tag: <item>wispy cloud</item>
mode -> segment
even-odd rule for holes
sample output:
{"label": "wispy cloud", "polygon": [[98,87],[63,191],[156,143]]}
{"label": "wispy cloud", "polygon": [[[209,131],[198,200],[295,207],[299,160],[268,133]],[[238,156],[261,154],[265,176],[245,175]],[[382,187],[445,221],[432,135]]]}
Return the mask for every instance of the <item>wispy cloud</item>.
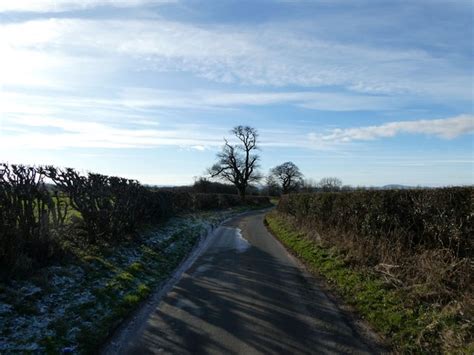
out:
{"label": "wispy cloud", "polygon": [[178,1],[176,0],[23,0],[19,1],[13,0],[3,0],[0,4],[0,12],[62,12],[66,11],[90,9],[90,8],[107,6],[110,7],[133,7],[147,5],[154,5],[166,3],[173,3]]}
{"label": "wispy cloud", "polygon": [[[39,58],[31,72],[33,79],[44,74],[53,81],[80,82],[81,75],[103,77],[111,70],[145,70],[184,72],[215,82],[279,87],[291,85],[306,87],[340,86],[354,92],[395,94],[406,93],[436,96],[467,98],[470,80],[464,71],[443,58],[435,57],[422,50],[372,47],[364,44],[350,44],[318,39],[293,29],[290,24],[269,24],[250,27],[231,25],[198,25],[159,19],[138,21],[130,20],[89,20],[71,19],[37,20],[0,26],[0,36],[6,39],[0,47],[5,76],[1,80],[11,84],[16,76],[17,81],[23,67],[29,67],[24,59],[31,55]],[[70,68],[81,66],[81,74],[72,75]],[[88,63],[92,57],[99,61]],[[11,69],[16,75],[7,75]]]}
{"label": "wispy cloud", "polygon": [[[199,150],[206,146],[218,146],[223,143],[220,139],[211,133],[202,133],[198,134],[190,127],[178,126],[174,129],[136,129],[118,128],[108,124],[96,122],[68,120],[36,116],[32,117],[15,117],[15,126],[16,134],[0,134],[0,150],[15,146],[25,149],[33,149],[37,148],[46,149],[81,148],[149,148],[161,146],[184,146]],[[38,132],[38,128],[46,129],[46,132]]]}
{"label": "wispy cloud", "polygon": [[[15,134],[0,132],[0,151],[16,145],[25,149],[101,148],[150,148],[164,146],[172,146],[201,151],[222,146],[222,137],[229,135],[225,128],[213,128],[202,125],[177,125],[163,129],[157,127],[136,129],[117,127],[111,124],[89,121],[80,121],[51,118],[43,116],[16,116],[14,123],[4,120],[3,124],[10,126]],[[463,115],[455,117],[443,119],[391,122],[382,125],[344,129],[333,129],[327,132],[304,134],[297,129],[286,131],[262,130],[262,147],[303,148],[321,150],[344,149],[345,144],[355,141],[368,141],[376,139],[392,137],[403,133],[431,135],[444,139],[452,139],[464,134],[474,133],[474,117],[469,115]]]}
{"label": "wispy cloud", "polygon": [[386,96],[374,95],[355,94],[341,91],[337,92],[295,91],[283,91],[278,92],[264,91],[235,92],[219,90],[206,90],[182,91],[130,88],[121,91],[120,96],[121,104],[131,107],[163,107],[199,109],[222,108],[237,108],[241,106],[259,106],[288,104],[311,109],[333,111],[344,111],[390,109],[400,107],[410,101],[409,98],[395,102]]}
{"label": "wispy cloud", "polygon": [[354,141],[368,141],[383,138],[393,137],[400,134],[418,134],[431,135],[445,139],[452,139],[465,134],[469,134],[474,132],[474,116],[470,115],[462,115],[454,117],[441,119],[405,121],[391,122],[376,126],[340,129],[334,129],[326,133],[309,133],[310,140],[314,142],[324,142],[329,144],[346,143]]}
{"label": "wispy cloud", "polygon": [[[203,124],[172,124],[165,128],[158,128],[160,125],[152,125],[153,128],[129,128],[119,127],[113,122],[99,122],[87,120],[71,120],[35,115],[16,115],[14,119],[4,119],[2,123],[3,128],[0,132],[0,151],[6,151],[13,146],[19,149],[37,149],[96,148],[124,149],[131,148],[139,148],[143,149],[170,146],[188,150],[204,151],[217,148],[223,145],[223,137],[228,137],[231,142],[235,142],[235,138],[229,135],[228,127],[216,127]],[[289,132],[264,129],[260,130],[261,136],[261,147],[286,147],[313,148],[317,147],[298,131]],[[327,149],[327,147],[320,147],[320,149]]]}
{"label": "wispy cloud", "polygon": [[[72,109],[76,114],[80,112],[85,115],[105,118],[109,116],[127,116],[137,123],[151,123],[151,121],[138,117],[134,119],[133,115],[144,110],[174,109],[187,110],[219,110],[236,109],[244,107],[279,105],[290,105],[314,110],[335,111],[344,111],[394,109],[401,108],[412,102],[409,97],[395,101],[386,96],[355,94],[344,92],[288,91],[283,92],[261,91],[236,92],[220,90],[163,90],[143,88],[123,88],[108,93],[105,97],[98,95],[94,97],[85,95],[73,95],[67,92],[56,92],[53,96],[49,94],[29,93],[14,91],[0,93],[0,99],[2,103],[0,110],[4,115],[15,114],[52,114],[71,115]],[[28,101],[28,105],[23,104]]]}
{"label": "wispy cloud", "polygon": [[[472,132],[472,46],[466,30],[471,24],[471,1],[459,1],[448,4],[424,0],[420,3],[359,1],[355,3],[339,0],[252,2],[226,1],[218,6],[200,1],[183,2],[176,0],[0,0],[0,155],[21,161],[74,162],[70,153],[89,154],[74,161],[79,166],[102,167],[117,164],[114,174],[128,175],[126,166],[139,164],[135,149],[150,149],[143,153],[154,157],[164,150],[210,162],[231,125],[242,123],[254,125],[261,132],[262,164],[278,164],[280,159],[290,160],[295,154],[312,156],[295,161],[310,173],[363,176],[362,184],[374,176],[369,163],[360,164],[363,173],[345,167],[349,159],[339,160],[345,166],[338,171],[334,156],[348,156],[360,161],[376,144],[379,161],[389,161],[387,147],[400,142],[392,137],[405,135],[401,152],[423,163],[441,149],[446,160],[467,159],[472,155],[469,139],[456,139]],[[443,183],[472,180],[472,172],[467,163],[460,168],[431,168],[411,180],[432,181],[433,171],[444,170]],[[127,155],[119,163],[92,156],[104,153]],[[170,167],[170,180],[180,168],[188,177],[197,173],[188,166]],[[142,168],[153,179],[160,179],[161,173],[148,164]],[[416,144],[421,135],[431,136],[422,148]],[[392,181],[395,169],[387,168],[384,179]],[[250,16],[263,7],[266,16]],[[268,154],[278,147],[281,154]]]}

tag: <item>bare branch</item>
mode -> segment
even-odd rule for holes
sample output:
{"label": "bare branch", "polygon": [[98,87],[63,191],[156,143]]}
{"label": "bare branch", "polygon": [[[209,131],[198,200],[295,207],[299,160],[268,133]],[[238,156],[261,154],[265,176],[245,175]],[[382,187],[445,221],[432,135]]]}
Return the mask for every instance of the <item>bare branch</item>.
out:
{"label": "bare branch", "polygon": [[270,174],[277,183],[278,181],[283,194],[298,190],[302,182],[303,175],[300,171],[298,167],[292,162],[286,162],[282,164],[271,169]]}
{"label": "bare branch", "polygon": [[235,145],[230,144],[227,139],[224,139],[224,145],[221,152],[217,153],[217,162],[211,168],[207,170],[211,178],[216,178],[229,181],[235,185],[243,199],[245,199],[246,190],[250,182],[261,180],[261,175],[257,172],[259,156],[252,152],[257,149],[257,142],[258,134],[255,128],[247,126],[236,126],[230,132],[241,142]]}

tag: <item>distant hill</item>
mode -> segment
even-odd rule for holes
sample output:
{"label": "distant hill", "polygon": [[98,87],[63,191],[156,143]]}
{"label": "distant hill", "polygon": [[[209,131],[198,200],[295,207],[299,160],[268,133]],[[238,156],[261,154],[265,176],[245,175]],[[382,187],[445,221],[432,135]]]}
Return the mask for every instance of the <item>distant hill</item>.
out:
{"label": "distant hill", "polygon": [[398,189],[396,190],[405,189],[420,189],[425,188],[427,187],[419,186],[411,186],[396,184],[390,184],[379,187],[379,189],[386,190],[393,190]]}

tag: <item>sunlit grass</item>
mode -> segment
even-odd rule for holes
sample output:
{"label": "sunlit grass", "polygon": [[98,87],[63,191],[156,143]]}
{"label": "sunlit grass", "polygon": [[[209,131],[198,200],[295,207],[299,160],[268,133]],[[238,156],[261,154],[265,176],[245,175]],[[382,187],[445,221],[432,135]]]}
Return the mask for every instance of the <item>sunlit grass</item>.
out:
{"label": "sunlit grass", "polygon": [[321,245],[301,231],[276,211],[266,215],[266,222],[273,234],[313,272],[324,277],[347,302],[355,307],[360,314],[379,332],[388,338],[397,350],[403,353],[472,353],[473,345],[469,334],[472,330],[472,323],[460,316],[457,307],[446,307],[441,309],[427,304],[420,303],[414,306],[409,305],[405,302],[404,291],[388,287],[386,283],[378,275],[362,270],[356,270],[347,265],[343,254],[335,248]]}

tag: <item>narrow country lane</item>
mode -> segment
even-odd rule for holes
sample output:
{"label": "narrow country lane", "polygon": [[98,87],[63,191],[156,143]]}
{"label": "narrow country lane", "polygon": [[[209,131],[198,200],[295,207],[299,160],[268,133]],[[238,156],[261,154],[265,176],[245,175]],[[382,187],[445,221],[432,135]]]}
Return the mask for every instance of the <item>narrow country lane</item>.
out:
{"label": "narrow country lane", "polygon": [[116,349],[119,354],[152,354],[156,353],[189,354],[282,354],[369,353],[377,352],[355,332],[354,328],[337,307],[300,267],[297,263],[266,229],[263,223],[264,212],[255,212],[236,218],[215,230],[208,246],[181,278],[162,299],[157,309],[153,311],[146,321]]}

